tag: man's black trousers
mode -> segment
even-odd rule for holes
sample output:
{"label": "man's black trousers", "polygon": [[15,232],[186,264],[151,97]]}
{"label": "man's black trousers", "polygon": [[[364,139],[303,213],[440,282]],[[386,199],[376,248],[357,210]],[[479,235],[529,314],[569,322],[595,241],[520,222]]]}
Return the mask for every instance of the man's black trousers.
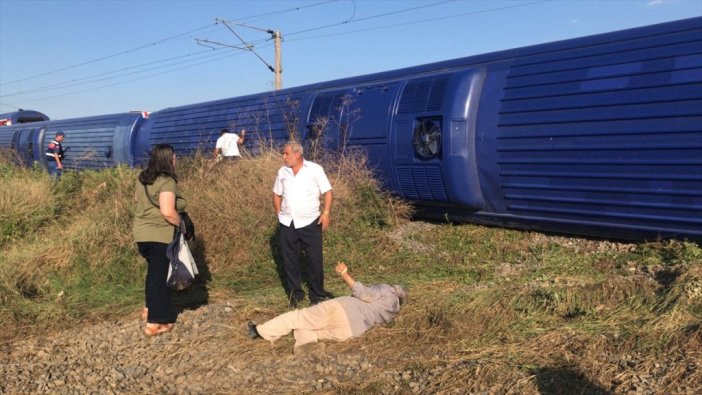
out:
{"label": "man's black trousers", "polygon": [[300,252],[304,250],[308,259],[307,272],[309,279],[309,297],[311,302],[315,303],[325,299],[326,295],[323,285],[324,279],[322,245],[322,228],[317,223],[320,219],[315,219],[312,223],[296,230],[293,223],[288,227],[280,224],[280,236],[279,243],[290,297],[298,301],[304,299],[304,292],[301,285]]}

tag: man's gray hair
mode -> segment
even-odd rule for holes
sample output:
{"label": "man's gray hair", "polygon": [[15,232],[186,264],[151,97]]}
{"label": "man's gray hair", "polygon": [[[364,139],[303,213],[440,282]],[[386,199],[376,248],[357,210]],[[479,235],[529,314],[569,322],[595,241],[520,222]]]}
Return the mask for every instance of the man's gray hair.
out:
{"label": "man's gray hair", "polygon": [[404,286],[395,284],[396,285],[391,285],[394,289],[396,296],[398,296],[401,305],[405,304],[407,301],[407,290]]}
{"label": "man's gray hair", "polygon": [[304,156],[304,150],[302,146],[299,142],[293,141],[291,141],[285,144],[286,148],[288,146],[290,147],[292,152],[298,152],[302,155]]}

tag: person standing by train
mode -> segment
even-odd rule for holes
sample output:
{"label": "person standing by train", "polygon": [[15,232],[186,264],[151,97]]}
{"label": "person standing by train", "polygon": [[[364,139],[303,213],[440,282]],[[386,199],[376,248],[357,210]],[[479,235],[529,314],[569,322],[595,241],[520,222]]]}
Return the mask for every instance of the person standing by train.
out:
{"label": "person standing by train", "polygon": [[229,133],[229,130],[225,128],[220,131],[220,136],[217,140],[213,159],[218,160],[220,153],[224,160],[235,160],[241,158],[238,145],[239,145],[244,143],[246,131],[243,128],[238,136],[236,133]]}
{"label": "person standing by train", "polygon": [[[305,296],[301,284],[301,272],[298,261],[301,248],[305,251],[308,259],[307,272],[309,276],[309,298],[312,305],[328,299],[330,295],[324,289],[324,280],[322,246],[322,232],[326,230],[330,223],[330,212],[332,204],[332,188],[322,167],[303,158],[303,148],[298,142],[289,142],[284,147],[282,155],[285,165],[279,169],[273,188],[273,206],[279,221],[279,245],[281,252],[284,270],[287,278],[287,290],[289,294],[289,307],[296,308]],[[324,205],[320,215],[320,196],[323,196]]]}
{"label": "person standing by train", "polygon": [[61,131],[57,131],[54,138],[48,143],[46,153],[45,152],[48,171],[51,177],[58,181],[60,180],[63,168],[63,163],[62,163],[64,151],[61,143],[62,143],[65,137],[65,133]]}
{"label": "person standing by train", "polygon": [[173,147],[168,144],[158,144],[152,149],[147,167],[139,174],[135,192],[135,200],[136,204],[133,227],[133,236],[140,254],[145,258],[148,264],[145,285],[145,296],[147,325],[144,329],[146,336],[154,336],[172,330],[175,319],[171,304],[171,290],[166,284],[168,269],[170,264],[166,251],[174,236],[175,229],[181,222],[179,212],[185,211],[186,203],[178,188],[176,170],[176,157]]}

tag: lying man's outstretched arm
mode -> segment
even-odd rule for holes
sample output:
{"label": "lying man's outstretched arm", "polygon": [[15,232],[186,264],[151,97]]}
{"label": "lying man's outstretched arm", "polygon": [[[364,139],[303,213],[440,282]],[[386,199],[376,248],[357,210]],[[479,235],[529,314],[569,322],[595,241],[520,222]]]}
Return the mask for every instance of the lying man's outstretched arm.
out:
{"label": "lying man's outstretched arm", "polygon": [[342,262],[338,262],[335,269],[336,271],[341,277],[348,286],[352,289],[355,282],[348,272],[348,268],[346,264]]}

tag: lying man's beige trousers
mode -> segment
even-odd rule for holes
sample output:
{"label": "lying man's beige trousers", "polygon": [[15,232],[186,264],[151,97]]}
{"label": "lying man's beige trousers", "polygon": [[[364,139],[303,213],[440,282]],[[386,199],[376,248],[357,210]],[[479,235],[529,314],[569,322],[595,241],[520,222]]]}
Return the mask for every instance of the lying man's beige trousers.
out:
{"label": "lying man's beige trousers", "polygon": [[295,347],[323,340],[343,341],[352,337],[352,330],[346,313],[339,301],[329,300],[307,308],[291,311],[278,316],[256,327],[261,337],[272,342],[293,331],[295,340]]}

